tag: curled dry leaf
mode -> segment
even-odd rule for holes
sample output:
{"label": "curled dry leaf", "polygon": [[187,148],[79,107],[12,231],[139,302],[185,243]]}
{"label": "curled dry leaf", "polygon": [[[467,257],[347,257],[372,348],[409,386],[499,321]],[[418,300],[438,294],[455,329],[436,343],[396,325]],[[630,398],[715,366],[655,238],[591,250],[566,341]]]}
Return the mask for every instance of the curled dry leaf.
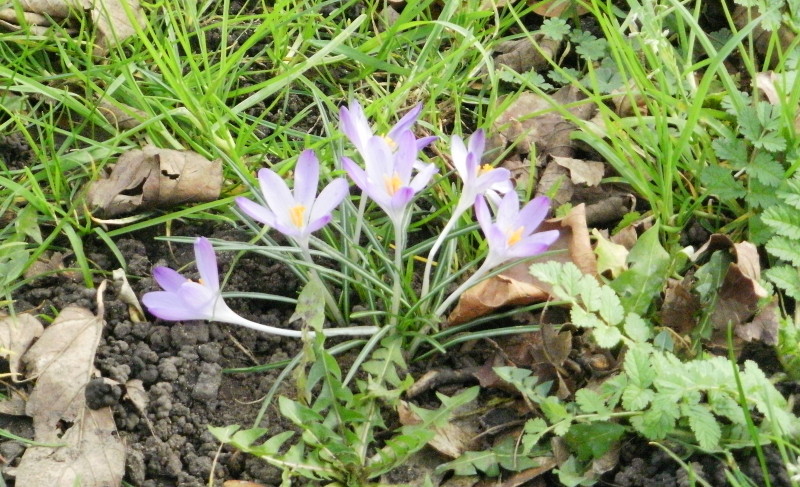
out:
{"label": "curled dry leaf", "polygon": [[550,288],[532,277],[527,270],[532,263],[547,260],[566,262],[572,262],[585,273],[596,275],[597,264],[592,248],[586,223],[584,205],[577,205],[565,218],[548,220],[541,225],[540,231],[558,229],[560,233],[559,239],[550,247],[551,251],[565,250],[564,251],[528,260],[510,268],[500,274],[482,281],[465,292],[448,318],[446,326],[452,326],[467,322],[506,306],[521,306],[548,300]]}
{"label": "curled dry leaf", "polygon": [[[37,379],[27,404],[26,411],[33,421],[36,442],[58,446],[31,446],[27,448],[18,467],[16,481],[18,485],[66,487],[79,484],[84,487],[119,485],[124,472],[125,448],[117,435],[110,407],[92,410],[87,407],[84,391],[93,371],[94,358],[104,322],[102,301],[98,300],[98,315],[94,315],[87,309],[73,306],[65,308],[24,356],[23,361],[32,377]],[[98,290],[98,297],[102,296],[105,283]]]}
{"label": "curled dry leaf", "polygon": [[180,151],[146,146],[142,149],[135,149],[127,152],[120,157],[109,175],[90,184],[87,194],[87,201],[93,213],[101,217],[115,216],[139,210],[157,207],[165,207],[187,203],[213,201],[219,197],[222,181],[222,166],[219,160],[211,161],[192,151]]}
{"label": "curled dry leaf", "polygon": [[121,268],[112,271],[112,277],[114,281],[114,285],[117,292],[117,296],[123,303],[127,304],[131,321],[135,323],[142,322],[144,317],[144,312],[135,293],[128,282],[125,271]]}
{"label": "curled dry leaf", "polygon": [[[134,23],[144,28],[144,16],[140,6],[138,0],[20,0],[16,3],[23,12],[23,16],[18,16],[15,8],[0,9],[0,19],[3,27],[9,30],[18,30],[25,26],[29,27],[35,33],[43,34],[51,24],[51,20],[60,21],[73,18],[78,15],[89,14],[91,22],[76,22],[77,25],[94,25],[97,30],[95,54],[102,54],[110,47],[122,41],[135,34],[136,30]],[[128,11],[132,14],[133,19],[129,16]]]}
{"label": "curled dry leaf", "polygon": [[560,47],[560,42],[547,37],[540,33],[534,34],[532,39],[525,38],[523,39],[502,42],[497,46],[496,51],[502,53],[495,58],[495,66],[505,66],[518,73],[523,73],[533,71],[538,71],[549,66],[549,62],[554,58]]}
{"label": "curled dry leaf", "polygon": [[17,380],[18,373],[19,373],[21,360],[23,356],[35,339],[41,336],[44,330],[43,326],[38,319],[31,315],[26,313],[18,314],[13,317],[0,312],[0,354],[8,360],[10,372],[13,380]]}
{"label": "curled dry leaf", "polygon": [[605,166],[602,162],[596,161],[589,161],[566,157],[553,156],[553,160],[556,164],[565,168],[569,171],[571,181],[575,184],[585,184],[588,186],[596,186],[600,184],[605,172]]}
{"label": "curled dry leaf", "polygon": [[[476,445],[474,439],[479,429],[477,415],[462,415],[465,419],[451,421],[442,425],[433,425],[435,435],[427,444],[440,453],[451,458],[458,458],[463,452],[475,449]],[[397,410],[400,423],[404,425],[410,425],[419,424],[422,420],[411,408],[407,402],[401,400],[397,406]]]}
{"label": "curled dry leaf", "polygon": [[591,232],[596,241],[594,252],[597,258],[597,272],[601,274],[608,272],[613,279],[619,276],[623,271],[627,269],[627,257],[629,253],[628,249],[624,246],[610,241],[595,228]]}
{"label": "curled dry leaf", "polygon": [[[787,94],[791,93],[792,87],[796,73],[789,76],[785,73],[779,74],[771,71],[756,74],[755,81],[756,87],[763,92],[770,104],[778,106],[781,106],[787,98]],[[800,108],[795,108],[794,128],[796,133],[800,133]]]}

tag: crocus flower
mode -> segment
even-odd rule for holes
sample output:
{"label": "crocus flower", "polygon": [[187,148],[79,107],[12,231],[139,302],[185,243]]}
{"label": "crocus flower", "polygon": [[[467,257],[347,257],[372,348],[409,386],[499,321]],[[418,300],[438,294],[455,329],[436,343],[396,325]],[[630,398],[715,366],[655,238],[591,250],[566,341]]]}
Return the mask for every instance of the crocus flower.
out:
{"label": "crocus flower", "polygon": [[365,148],[365,169],[360,168],[354,161],[346,157],[342,158],[343,167],[357,186],[370,198],[384,210],[396,226],[401,225],[408,205],[415,194],[425,188],[438,169],[432,164],[422,164],[418,171],[413,175],[417,152],[413,134],[409,131],[400,132],[397,141],[397,148],[395,152],[382,137],[373,136],[367,140]]}
{"label": "crocus flower", "polygon": [[[163,267],[156,267],[152,275],[164,291],[147,292],[142,298],[142,302],[151,314],[164,320],[173,321],[196,320],[209,320],[239,325],[260,331],[281,336],[302,337],[303,331],[289,330],[265,325],[251,321],[239,315],[229,308],[221,296],[220,291],[216,256],[210,242],[205,237],[198,237],[194,244],[194,249],[197,268],[201,277],[199,282],[189,280],[171,268]],[[343,335],[371,335],[378,331],[376,327],[365,326],[327,329],[322,331],[326,336]]]}
{"label": "crocus flower", "polygon": [[489,253],[484,264],[488,267],[494,267],[512,259],[531,257],[544,252],[558,238],[559,232],[555,230],[536,233],[536,230],[548,213],[550,206],[549,198],[542,196],[535,198],[520,209],[518,196],[515,191],[510,191],[501,200],[497,208],[495,221],[492,221],[489,208],[484,198],[479,196],[475,204],[476,217],[489,245]]}
{"label": "crocus flower", "polygon": [[241,318],[227,306],[220,295],[219,281],[216,257],[211,243],[203,236],[195,240],[194,246],[197,268],[201,277],[199,282],[192,281],[184,277],[173,269],[165,267],[156,267],[153,272],[153,276],[157,282],[164,290],[146,293],[142,299],[143,303],[153,315],[159,318],[172,321],[187,320],[213,320],[225,322]]}
{"label": "crocus flower", "polygon": [[261,169],[258,174],[261,190],[267,206],[263,206],[244,197],[237,197],[235,201],[241,210],[254,219],[271,227],[292,238],[301,246],[306,247],[311,234],[325,225],[331,220],[331,213],[335,207],[339,205],[348,192],[348,184],[344,178],[335,178],[316,196],[319,177],[319,162],[312,150],[305,150],[298,158],[294,176],[294,191],[292,192],[283,178],[270,169]]}
{"label": "crocus flower", "polygon": [[[368,141],[376,135],[364,113],[360,104],[356,101],[351,101],[348,107],[340,106],[340,129],[353,144],[362,156],[366,158]],[[397,122],[384,137],[392,151],[397,147],[397,141],[402,133],[409,131],[419,115],[423,105],[418,104]],[[421,150],[438,138],[431,136],[414,140],[417,152]]]}
{"label": "crocus flower", "polygon": [[508,169],[494,167],[487,164],[481,166],[481,161],[485,146],[485,135],[483,130],[477,130],[469,139],[467,147],[459,136],[455,135],[451,136],[451,149],[452,163],[463,183],[458,205],[454,213],[459,214],[474,204],[478,195],[485,195],[491,199],[493,203],[499,204],[500,198],[498,193],[504,194],[512,190],[513,186],[510,180],[511,174]]}

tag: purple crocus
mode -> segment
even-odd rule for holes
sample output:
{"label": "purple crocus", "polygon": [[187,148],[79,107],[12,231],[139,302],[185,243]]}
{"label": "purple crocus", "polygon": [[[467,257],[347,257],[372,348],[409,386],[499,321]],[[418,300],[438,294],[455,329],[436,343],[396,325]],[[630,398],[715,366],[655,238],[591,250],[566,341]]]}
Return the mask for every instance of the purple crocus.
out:
{"label": "purple crocus", "polygon": [[543,252],[558,238],[559,233],[556,229],[537,233],[536,230],[548,213],[550,206],[549,198],[542,196],[536,197],[520,209],[519,198],[515,191],[510,191],[501,199],[496,212],[495,221],[492,221],[489,208],[484,198],[479,196],[476,201],[475,206],[476,218],[487,240],[489,248],[489,253],[484,263],[487,267],[495,267],[509,260],[534,256]]}
{"label": "purple crocus", "polygon": [[194,246],[197,268],[201,277],[199,282],[189,280],[171,268],[158,266],[154,269],[153,276],[158,283],[165,290],[146,293],[142,298],[142,302],[152,314],[159,318],[170,321],[193,320],[213,320],[226,322],[241,318],[228,307],[220,296],[219,280],[216,257],[211,243],[204,237],[196,238]]}
{"label": "purple crocus", "polygon": [[458,207],[454,213],[459,214],[474,204],[478,195],[486,195],[494,204],[499,204],[500,198],[498,194],[505,194],[513,189],[510,170],[503,168],[497,168],[487,164],[481,164],[483,154],[485,146],[485,135],[483,130],[478,130],[470,137],[466,146],[461,138],[457,135],[451,136],[451,149],[452,163],[463,183]]}
{"label": "purple crocus", "polygon": [[342,157],[343,167],[356,185],[385,211],[396,227],[401,226],[409,203],[414,195],[426,187],[438,169],[432,164],[421,164],[414,175],[417,151],[413,134],[409,130],[399,133],[396,143],[398,148],[394,151],[382,137],[371,136],[366,142],[364,155],[365,169],[360,168],[354,161],[346,157]]}
{"label": "purple crocus", "polygon": [[318,195],[316,194],[319,178],[319,162],[313,150],[304,150],[298,159],[294,176],[294,192],[290,190],[284,179],[270,169],[261,169],[258,174],[261,190],[266,206],[261,205],[244,197],[237,197],[235,201],[241,210],[254,219],[271,227],[292,238],[302,247],[307,247],[310,235],[324,226],[332,219],[331,213],[341,202],[348,193],[348,184],[344,178],[337,178],[330,182]]}
{"label": "purple crocus", "polygon": [[[356,101],[351,101],[348,107],[340,106],[340,129],[353,144],[362,156],[366,158],[368,142],[375,134],[360,104]],[[403,132],[408,132],[416,121],[423,106],[418,104],[397,122],[384,137],[392,151],[398,147],[397,140]],[[418,152],[438,138],[434,136],[415,139],[415,147]]]}
{"label": "purple crocus", "polygon": [[[154,269],[153,276],[164,291],[147,292],[142,298],[142,302],[151,314],[161,319],[169,321],[202,320],[209,320],[234,324],[276,335],[299,338],[303,336],[303,332],[269,326],[251,321],[239,315],[229,308],[221,296],[216,256],[210,241],[203,237],[195,239],[194,248],[196,263],[200,276],[199,282],[189,280],[173,269],[159,266]],[[378,330],[375,326],[324,329],[322,333],[327,336],[344,335],[372,335]]]}

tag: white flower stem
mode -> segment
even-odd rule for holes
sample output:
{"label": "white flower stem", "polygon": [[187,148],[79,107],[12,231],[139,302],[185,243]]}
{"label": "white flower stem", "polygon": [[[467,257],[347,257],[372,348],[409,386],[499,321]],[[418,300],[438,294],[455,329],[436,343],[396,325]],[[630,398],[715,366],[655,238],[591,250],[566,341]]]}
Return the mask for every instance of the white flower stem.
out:
{"label": "white flower stem", "polygon": [[[423,275],[423,282],[420,294],[420,298],[424,298],[428,294],[430,287],[430,278],[432,266],[439,249],[446,239],[448,235],[455,226],[458,220],[467,208],[462,208],[461,200],[460,199],[458,205],[433,245],[428,254]],[[423,308],[427,309],[427,305]]]}
{"label": "white flower stem", "polygon": [[315,263],[312,258],[310,253],[308,241],[303,242],[297,241],[297,245],[301,250],[302,257],[309,263],[309,278],[317,281],[323,291],[323,296],[327,306],[330,310],[336,323],[341,326],[345,324],[345,320],[342,314],[338,304],[328,288],[319,275],[313,267]]}
{"label": "white flower stem", "polygon": [[[291,330],[264,325],[247,319],[238,315],[225,317],[225,320],[216,320],[245,327],[258,331],[285,337],[301,338],[306,333],[311,334],[315,333],[313,329],[307,332],[295,330]],[[328,328],[321,331],[322,334],[327,337],[336,336],[364,336],[373,335],[380,329],[375,326],[358,326],[354,327]]]}
{"label": "white flower stem", "polygon": [[403,268],[402,255],[406,241],[406,228],[407,212],[401,217],[399,222],[394,222],[395,242],[394,263],[395,273],[392,294],[392,298],[390,317],[390,325],[394,327],[398,322],[399,316],[401,290],[403,275]]}
{"label": "white flower stem", "polygon": [[476,272],[460,285],[434,312],[435,317],[441,316],[454,301],[464,292],[473,286],[485,276],[491,269],[498,264],[491,262],[487,259]]}

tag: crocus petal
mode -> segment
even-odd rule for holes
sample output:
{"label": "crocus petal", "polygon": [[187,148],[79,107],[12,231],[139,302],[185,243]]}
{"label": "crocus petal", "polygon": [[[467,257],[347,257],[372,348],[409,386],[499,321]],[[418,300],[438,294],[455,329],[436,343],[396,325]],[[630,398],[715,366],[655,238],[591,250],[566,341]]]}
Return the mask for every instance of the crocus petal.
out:
{"label": "crocus petal", "polygon": [[[508,193],[503,197],[498,206],[495,219],[497,225],[505,229],[509,229],[513,230],[523,224],[518,221],[519,205],[519,197],[514,191]],[[511,228],[513,225],[515,228]]]}
{"label": "crocus petal", "polygon": [[410,183],[410,185],[414,190],[415,192],[419,192],[427,186],[434,174],[438,173],[438,168],[433,164],[427,164],[420,169]]}
{"label": "crocus petal", "polygon": [[437,140],[439,138],[436,136],[426,136],[416,140],[416,148],[418,152],[423,150],[429,145]]}
{"label": "crocus petal", "polygon": [[550,207],[550,200],[545,196],[540,196],[535,198],[528,203],[519,211],[518,218],[519,224],[524,226],[526,235],[532,232],[541,224],[549,211]]}
{"label": "crocus petal", "polygon": [[[219,280],[216,256],[212,244],[204,237],[200,237],[195,240],[194,249],[197,268],[203,282],[203,287],[215,292],[219,291]],[[178,289],[178,293],[185,288],[189,283],[185,283]]]}
{"label": "crocus petal", "polygon": [[159,266],[153,269],[153,276],[162,289],[169,292],[176,292],[180,285],[187,281],[187,279],[171,268]]}
{"label": "crocus petal", "polygon": [[491,217],[488,206],[483,196],[478,195],[474,205],[474,209],[476,218],[485,236],[489,231],[489,230],[492,225]]}
{"label": "crocus petal", "polygon": [[358,151],[364,153],[366,142],[373,134],[368,121],[359,103],[355,101],[350,101],[349,108],[344,106],[340,108],[340,129],[356,147]]}
{"label": "crocus petal", "polygon": [[314,232],[320,229],[329,223],[332,219],[332,215],[326,214],[319,218],[315,219],[311,219],[305,229],[304,233],[309,235]]}
{"label": "crocus petal", "polygon": [[212,309],[215,300],[219,296],[217,284],[216,289],[209,287],[207,282],[199,283],[192,281],[188,281],[178,289],[177,295],[183,303],[184,307],[195,309],[201,314],[208,315]]}
{"label": "crocus petal", "polygon": [[295,167],[294,182],[294,202],[303,206],[309,208],[313,205],[319,180],[319,162],[313,150],[308,149],[303,151],[299,157]]}
{"label": "crocus petal", "polygon": [[470,138],[468,144],[469,145],[468,150],[471,153],[476,154],[480,163],[480,158],[482,157],[485,147],[485,134],[483,130],[479,128]]}
{"label": "crocus petal", "polygon": [[394,176],[393,172],[394,155],[391,149],[384,139],[373,135],[367,142],[364,156],[367,179],[371,184],[384,186],[385,178],[391,178]]}
{"label": "crocus petal", "polygon": [[537,255],[547,250],[559,237],[559,233],[556,229],[550,231],[540,232],[533,235],[514,245],[509,249],[508,254],[510,258],[523,258]]}
{"label": "crocus petal", "polygon": [[417,159],[417,153],[414,136],[411,131],[406,130],[398,134],[397,139],[395,141],[398,147],[394,155],[394,171],[403,182],[403,184],[408,184]]}
{"label": "crocus petal", "polygon": [[310,210],[309,215],[309,221],[314,221],[326,215],[329,215],[342,201],[348,193],[348,186],[347,181],[343,178],[336,178],[327,185],[320,193]]}
{"label": "crocus petal", "polygon": [[396,138],[402,132],[410,130],[410,128],[416,121],[422,108],[422,104],[418,104],[402,117],[393,127],[387,135],[393,140],[397,140]]}
{"label": "crocus petal", "polygon": [[243,212],[255,220],[260,222],[270,227],[274,227],[276,223],[275,215],[267,208],[245,197],[236,197],[235,202]]}
{"label": "crocus petal", "polygon": [[258,174],[262,193],[268,208],[272,211],[276,218],[282,220],[288,217],[290,208],[295,205],[295,200],[283,178],[271,170],[267,169],[261,169]]}
{"label": "crocus petal", "polygon": [[142,298],[142,302],[151,314],[163,320],[172,321],[192,320],[205,319],[205,317],[198,314],[196,310],[183,307],[179,305],[177,297],[175,293],[160,291],[147,293]]}
{"label": "crocus petal", "polygon": [[509,170],[504,168],[494,168],[484,173],[477,177],[475,183],[474,182],[476,192],[482,193],[491,188],[495,190],[494,185],[503,185],[508,184],[510,190],[510,180],[511,174]]}
{"label": "crocus petal", "polygon": [[367,175],[362,168],[348,157],[342,157],[341,160],[343,167],[355,184],[363,191],[368,186]]}
{"label": "crocus petal", "polygon": [[390,203],[390,207],[396,212],[400,212],[405,209],[405,208],[411,200],[416,192],[410,187],[406,186],[398,189],[392,197]]}

